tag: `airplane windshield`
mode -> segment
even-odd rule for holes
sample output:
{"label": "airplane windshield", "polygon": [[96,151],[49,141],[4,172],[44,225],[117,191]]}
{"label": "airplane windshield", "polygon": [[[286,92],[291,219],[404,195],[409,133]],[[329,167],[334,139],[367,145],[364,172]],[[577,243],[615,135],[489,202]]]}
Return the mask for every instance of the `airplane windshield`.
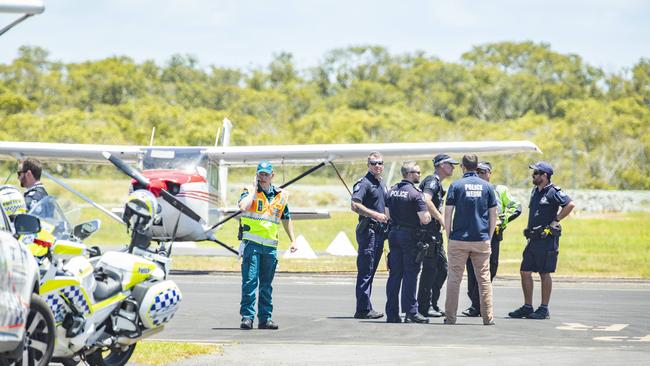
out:
{"label": "airplane windshield", "polygon": [[197,168],[206,168],[208,160],[207,155],[202,152],[201,149],[148,149],[146,152],[142,162],[142,166],[144,170],[157,169],[171,169],[192,172],[197,172]]}

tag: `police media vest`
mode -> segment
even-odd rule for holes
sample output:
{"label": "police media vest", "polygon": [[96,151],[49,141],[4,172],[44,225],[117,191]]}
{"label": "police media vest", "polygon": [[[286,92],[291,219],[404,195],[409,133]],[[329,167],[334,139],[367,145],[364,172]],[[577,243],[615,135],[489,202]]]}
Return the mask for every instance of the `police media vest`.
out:
{"label": "police media vest", "polygon": [[277,248],[279,237],[278,227],[284,210],[287,205],[288,195],[279,189],[273,199],[269,202],[264,193],[260,191],[256,192],[253,201],[248,209],[242,213],[241,224],[249,229],[243,232],[242,239],[246,240],[270,247]]}

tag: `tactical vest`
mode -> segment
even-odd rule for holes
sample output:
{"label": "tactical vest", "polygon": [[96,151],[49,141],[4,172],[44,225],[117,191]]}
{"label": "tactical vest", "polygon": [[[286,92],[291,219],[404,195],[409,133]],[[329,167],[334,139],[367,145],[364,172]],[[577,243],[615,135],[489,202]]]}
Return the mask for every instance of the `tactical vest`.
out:
{"label": "tactical vest", "polygon": [[287,204],[287,196],[283,191],[278,191],[270,203],[263,192],[256,192],[253,201],[248,209],[242,213],[241,224],[249,230],[243,230],[242,239],[246,240],[270,247],[277,248],[278,242],[278,227],[284,210]]}

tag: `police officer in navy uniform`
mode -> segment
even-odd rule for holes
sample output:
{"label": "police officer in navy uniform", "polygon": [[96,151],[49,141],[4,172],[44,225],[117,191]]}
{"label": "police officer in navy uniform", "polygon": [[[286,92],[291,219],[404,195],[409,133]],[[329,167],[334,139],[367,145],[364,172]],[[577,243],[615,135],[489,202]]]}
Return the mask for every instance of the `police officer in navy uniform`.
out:
{"label": "police officer in navy uniform", "polygon": [[420,263],[416,260],[417,254],[418,231],[431,221],[431,216],[429,212],[422,193],[415,185],[419,182],[421,172],[419,166],[413,161],[403,163],[401,170],[403,180],[389,190],[386,206],[386,212],[391,222],[391,228],[388,239],[390,251],[388,257],[389,276],[387,282],[387,301],[386,305],[387,323],[402,323],[399,308],[399,295],[401,286],[401,310],[406,314],[405,323],[428,323],[429,320],[418,313],[418,304],[416,298],[417,279],[420,269]]}
{"label": "police officer in navy uniform", "polygon": [[443,199],[445,195],[441,182],[452,175],[455,165],[460,164],[446,154],[437,154],[433,160],[435,173],[426,177],[419,186],[425,196],[425,202],[432,217],[431,221],[427,226],[427,235],[432,236],[432,244],[423,259],[417,298],[420,314],[430,317],[440,317],[444,315],[438,306],[441,288],[447,277],[448,263],[442,243],[442,230],[445,226],[442,211]]}
{"label": "police officer in navy uniform", "polygon": [[358,273],[355,289],[356,293],[356,310],[353,318],[362,319],[377,319],[383,317],[383,313],[375,311],[370,300],[374,276],[383,252],[387,219],[385,212],[385,198],[387,189],[381,175],[384,167],[382,156],[379,152],[371,152],[367,161],[368,173],[354,185],[352,197],[351,210],[359,214],[359,220],[356,230],[356,238],[358,245],[357,267]]}
{"label": "police officer in navy uniform", "polygon": [[[551,274],[556,270],[559,242],[559,238],[561,231],[560,221],[569,215],[575,206],[569,196],[558,187],[551,183],[551,177],[554,172],[550,164],[542,161],[528,167],[533,170],[532,179],[533,183],[536,187],[532,189],[530,202],[528,225],[524,232],[528,242],[523,252],[523,257],[520,269],[521,280],[525,304],[508,315],[513,318],[546,319],[550,318],[549,304],[552,286]],[[534,312],[532,307],[533,284],[532,272],[538,272],[541,280],[541,304]]]}
{"label": "police officer in navy uniform", "polygon": [[32,158],[27,158],[19,162],[17,174],[21,187],[26,188],[24,195],[28,212],[41,200],[49,195],[40,181],[42,170],[42,166],[39,160]]}

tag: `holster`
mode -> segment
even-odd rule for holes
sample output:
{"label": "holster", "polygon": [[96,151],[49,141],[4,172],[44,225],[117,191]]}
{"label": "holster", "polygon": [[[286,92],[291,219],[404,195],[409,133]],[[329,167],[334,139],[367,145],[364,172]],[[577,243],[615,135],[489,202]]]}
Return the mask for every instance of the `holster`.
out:
{"label": "holster", "polygon": [[358,233],[359,232],[364,232],[368,229],[369,223],[369,219],[366,217],[362,217],[359,222],[356,229]]}
{"label": "holster", "polygon": [[545,239],[549,237],[557,237],[561,236],[561,228],[555,228],[548,225],[546,226],[540,226],[542,225],[531,228],[524,229],[524,236],[528,239],[532,240],[536,240]]}

